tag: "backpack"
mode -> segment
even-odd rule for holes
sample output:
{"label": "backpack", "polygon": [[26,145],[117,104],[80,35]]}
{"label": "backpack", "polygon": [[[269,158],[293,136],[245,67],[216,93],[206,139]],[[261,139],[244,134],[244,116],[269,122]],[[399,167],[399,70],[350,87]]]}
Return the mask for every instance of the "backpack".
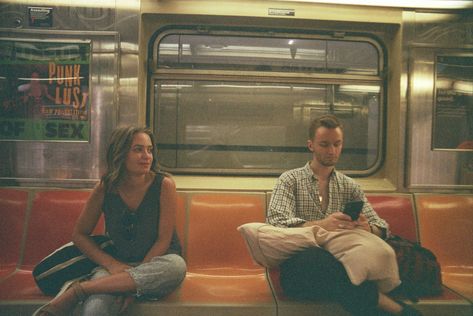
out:
{"label": "backpack", "polygon": [[[34,268],[32,272],[35,281],[37,285],[44,294],[53,296],[58,294],[65,283],[71,281],[83,278],[92,272],[92,270],[99,265],[92,261],[86,256],[71,242],[62,246],[41,260]],[[114,250],[113,242],[105,235],[90,236],[98,246],[111,255]]]}
{"label": "backpack", "polygon": [[394,235],[387,238],[386,242],[394,249],[398,263],[400,278],[402,283],[397,292],[409,298],[414,301],[417,301],[419,297],[426,296],[434,296],[442,294],[442,284],[441,269],[435,255],[428,249],[421,246],[417,243],[410,241],[399,236]]}

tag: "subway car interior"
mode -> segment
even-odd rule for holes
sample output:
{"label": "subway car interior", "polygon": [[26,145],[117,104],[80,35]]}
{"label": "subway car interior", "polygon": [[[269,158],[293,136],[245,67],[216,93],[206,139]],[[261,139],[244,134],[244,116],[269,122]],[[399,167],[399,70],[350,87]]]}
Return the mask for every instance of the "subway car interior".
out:
{"label": "subway car interior", "polygon": [[[176,227],[187,265],[187,276],[179,289],[158,301],[137,300],[128,307],[125,315],[236,315],[281,316],[304,315],[349,315],[336,303],[329,301],[297,301],[286,296],[281,289],[278,269],[264,268],[253,261],[236,227],[249,222],[264,222],[275,183],[283,172],[302,166],[313,157],[307,146],[309,123],[323,114],[334,114],[344,126],[343,152],[335,168],[355,180],[362,188],[375,211],[388,222],[393,233],[421,244],[435,254],[442,270],[443,292],[437,296],[421,297],[418,302],[405,301],[426,315],[473,315],[473,2],[469,0],[394,1],[328,0],[113,0],[75,2],[60,0],[0,0],[0,307],[0,315],[28,315],[52,298],[42,293],[32,277],[32,270],[40,260],[71,239],[72,229],[91,192],[105,170],[106,146],[114,128],[125,125],[148,126],[156,136],[157,160],[162,170],[172,175],[177,191]],[[104,233],[102,220],[94,232]]]}

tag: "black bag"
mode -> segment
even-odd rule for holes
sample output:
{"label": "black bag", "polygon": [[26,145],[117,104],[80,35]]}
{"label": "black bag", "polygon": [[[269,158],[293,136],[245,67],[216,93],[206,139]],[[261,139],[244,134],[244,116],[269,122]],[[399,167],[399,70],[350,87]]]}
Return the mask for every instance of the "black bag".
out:
{"label": "black bag", "polygon": [[[56,295],[66,282],[84,277],[91,273],[94,268],[99,266],[87,257],[71,242],[59,248],[39,262],[35,267],[32,272],[35,282],[43,293],[47,295]],[[113,253],[113,244],[109,237],[101,235],[91,236],[98,246],[108,253]]]}
{"label": "black bag", "polygon": [[415,301],[420,297],[425,296],[434,296],[442,294],[442,281],[440,265],[435,256],[430,250],[423,247],[416,243],[398,236],[390,236],[386,241],[395,251],[399,269],[400,278],[402,283],[397,292]]}

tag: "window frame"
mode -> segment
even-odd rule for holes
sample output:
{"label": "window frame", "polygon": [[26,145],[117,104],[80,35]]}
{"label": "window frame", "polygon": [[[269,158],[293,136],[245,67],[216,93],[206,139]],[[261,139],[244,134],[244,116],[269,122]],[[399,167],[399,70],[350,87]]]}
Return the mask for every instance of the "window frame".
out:
{"label": "window frame", "polygon": [[[146,121],[148,125],[155,131],[159,129],[155,121],[155,90],[154,86],[156,82],[169,80],[178,81],[195,80],[229,82],[235,81],[244,82],[278,83],[322,85],[360,84],[376,84],[380,86],[380,99],[378,125],[377,159],[372,166],[367,169],[361,170],[339,169],[350,176],[367,177],[376,172],[384,162],[386,134],[385,127],[385,118],[387,99],[386,67],[387,63],[386,50],[380,39],[371,33],[357,33],[334,31],[293,31],[272,29],[260,30],[249,28],[244,28],[197,26],[192,27],[178,26],[172,26],[164,29],[157,30],[151,38],[149,43],[148,60],[148,96]],[[240,36],[245,37],[266,37],[294,39],[366,42],[374,46],[378,53],[378,75],[350,74],[292,72],[229,70],[182,69],[158,68],[158,55],[159,44],[163,38],[170,35]],[[242,169],[194,168],[184,167],[170,168],[162,165],[164,170],[177,174],[215,174],[272,176],[280,174],[287,170],[279,169]]]}

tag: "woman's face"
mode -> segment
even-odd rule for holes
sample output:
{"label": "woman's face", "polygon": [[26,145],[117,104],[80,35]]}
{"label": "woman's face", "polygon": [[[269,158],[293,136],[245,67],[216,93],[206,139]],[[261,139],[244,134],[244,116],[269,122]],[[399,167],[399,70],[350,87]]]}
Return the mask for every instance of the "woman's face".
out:
{"label": "woman's face", "polygon": [[127,155],[126,164],[126,168],[128,173],[137,175],[149,173],[153,159],[153,148],[151,140],[149,136],[145,133],[138,133],[134,135],[132,142],[131,147]]}

